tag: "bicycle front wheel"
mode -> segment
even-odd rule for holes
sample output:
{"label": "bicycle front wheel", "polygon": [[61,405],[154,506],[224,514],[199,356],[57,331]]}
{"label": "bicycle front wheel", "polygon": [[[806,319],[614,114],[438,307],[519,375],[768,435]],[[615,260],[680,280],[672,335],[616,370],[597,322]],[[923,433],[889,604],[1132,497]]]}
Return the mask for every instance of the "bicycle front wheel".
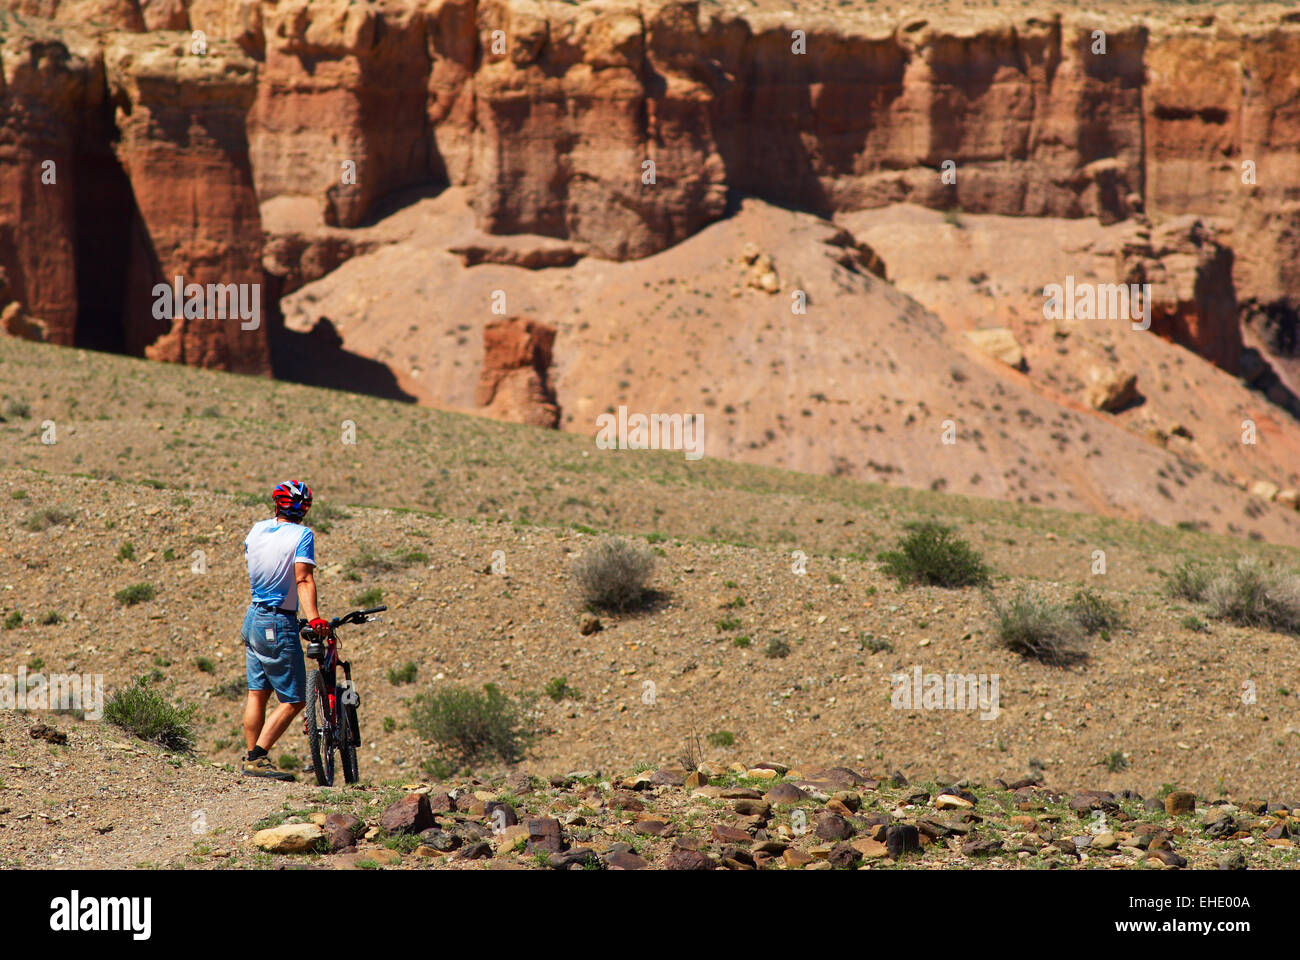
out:
{"label": "bicycle front wheel", "polygon": [[331,726],[328,715],[328,699],[326,695],[324,681],[319,670],[312,670],[307,679],[306,725],[313,767],[318,785],[332,787],[334,779],[334,762]]}
{"label": "bicycle front wheel", "polygon": [[350,784],[356,783],[359,777],[357,751],[355,732],[349,709],[340,705],[339,716],[338,743],[345,782]]}

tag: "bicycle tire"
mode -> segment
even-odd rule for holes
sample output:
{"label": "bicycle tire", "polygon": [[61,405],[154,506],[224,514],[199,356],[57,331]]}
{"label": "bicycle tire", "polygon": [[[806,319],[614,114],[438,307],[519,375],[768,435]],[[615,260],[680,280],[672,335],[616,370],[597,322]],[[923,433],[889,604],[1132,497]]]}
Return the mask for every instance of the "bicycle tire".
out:
{"label": "bicycle tire", "polygon": [[319,786],[332,786],[334,778],[334,767],[332,746],[328,743],[328,725],[324,723],[327,700],[324,689],[324,682],[319,670],[314,670],[309,674],[307,686],[306,723],[312,762],[317,782]]}
{"label": "bicycle tire", "polygon": [[359,777],[358,768],[357,748],[353,741],[353,732],[349,715],[350,710],[340,704],[339,717],[340,722],[337,740],[345,782],[350,784],[356,783]]}

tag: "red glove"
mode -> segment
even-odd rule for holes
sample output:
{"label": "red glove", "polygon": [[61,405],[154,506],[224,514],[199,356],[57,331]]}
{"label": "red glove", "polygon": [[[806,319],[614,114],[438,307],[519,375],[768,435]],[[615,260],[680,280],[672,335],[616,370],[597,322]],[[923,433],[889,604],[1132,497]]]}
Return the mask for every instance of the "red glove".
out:
{"label": "red glove", "polygon": [[329,622],[318,617],[309,621],[308,627],[319,639],[324,640],[329,636],[330,630],[330,626]]}

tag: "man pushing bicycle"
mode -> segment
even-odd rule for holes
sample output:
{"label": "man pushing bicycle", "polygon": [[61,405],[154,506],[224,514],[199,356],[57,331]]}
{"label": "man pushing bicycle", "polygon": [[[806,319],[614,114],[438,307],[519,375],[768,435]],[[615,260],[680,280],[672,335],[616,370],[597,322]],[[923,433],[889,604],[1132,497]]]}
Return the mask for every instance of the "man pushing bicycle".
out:
{"label": "man pushing bicycle", "polygon": [[[302,522],[312,503],[312,492],[304,482],[290,481],[277,485],[271,494],[276,516],[254,524],[244,542],[252,597],[241,630],[246,652],[246,672],[249,692],[244,711],[243,723],[248,751],[240,763],[242,775],[292,781],[296,777],[273,763],[267,753],[305,706],[306,677],[298,623],[299,606],[316,635],[327,636],[331,627],[319,614],[315,581],[314,533]],[[280,703],[267,721],[265,710],[272,689]]]}

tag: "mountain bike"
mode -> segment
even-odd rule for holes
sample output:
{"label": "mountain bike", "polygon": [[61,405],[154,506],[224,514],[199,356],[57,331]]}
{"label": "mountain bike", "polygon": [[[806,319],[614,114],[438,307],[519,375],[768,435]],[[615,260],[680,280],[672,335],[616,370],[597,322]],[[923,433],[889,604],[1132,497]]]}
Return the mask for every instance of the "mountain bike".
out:
{"label": "mountain bike", "polygon": [[[335,629],[345,624],[371,622],[379,618],[372,616],[387,609],[385,605],[356,611],[331,620],[327,637],[320,637],[308,628],[306,620],[299,620],[300,637],[307,644],[306,657],[318,661],[319,667],[308,674],[304,730],[309,741],[313,767],[318,785],[332,787],[335,777],[334,751],[338,751],[345,781],[350,784],[358,781],[357,751],[361,744],[358,710],[360,697],[352,683],[350,661],[339,660]],[[336,674],[341,667],[344,679],[339,681]]]}

